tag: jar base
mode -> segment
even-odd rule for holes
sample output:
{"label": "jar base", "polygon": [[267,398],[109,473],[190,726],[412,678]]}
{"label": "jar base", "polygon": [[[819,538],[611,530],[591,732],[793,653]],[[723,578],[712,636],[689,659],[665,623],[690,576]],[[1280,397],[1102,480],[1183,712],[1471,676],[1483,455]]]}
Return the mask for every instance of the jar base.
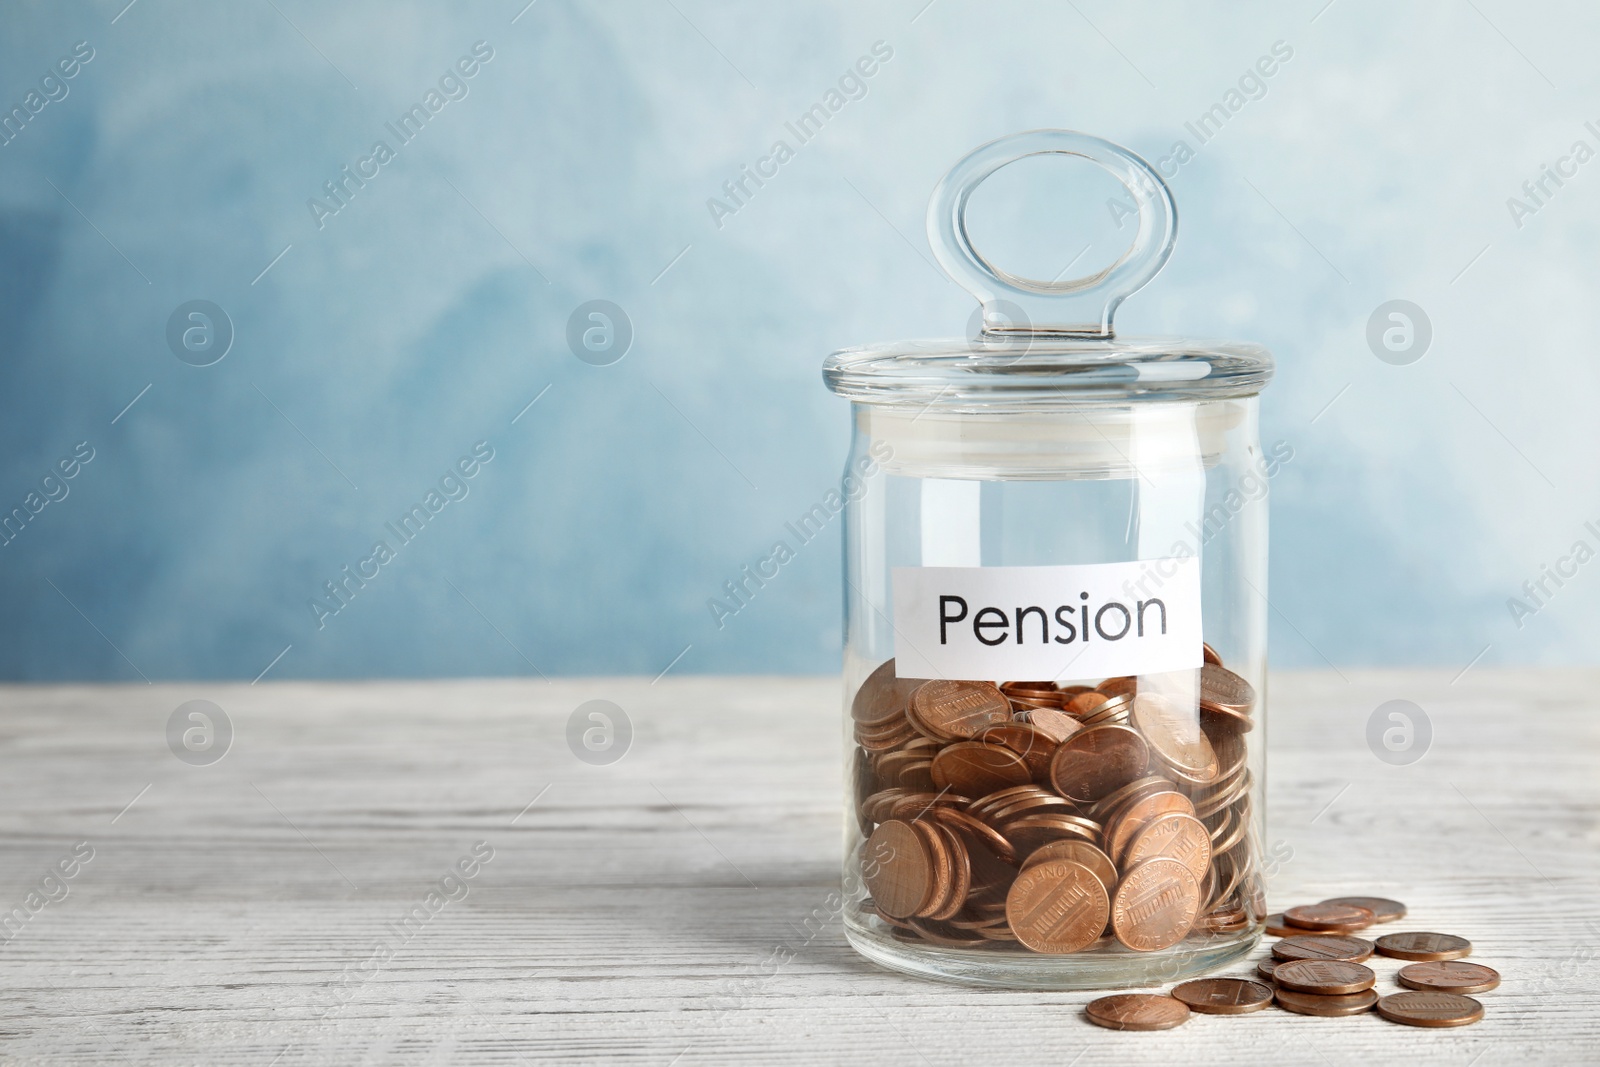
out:
{"label": "jar base", "polygon": [[1213,936],[1154,953],[1138,953],[1116,946],[1059,956],[993,950],[948,948],[924,943],[907,943],[848,914],[844,922],[847,939],[860,955],[883,968],[916,977],[991,988],[1063,991],[1084,990],[1110,990],[1161,985],[1211,973],[1248,955],[1261,940],[1262,927],[1254,927],[1226,937]]}

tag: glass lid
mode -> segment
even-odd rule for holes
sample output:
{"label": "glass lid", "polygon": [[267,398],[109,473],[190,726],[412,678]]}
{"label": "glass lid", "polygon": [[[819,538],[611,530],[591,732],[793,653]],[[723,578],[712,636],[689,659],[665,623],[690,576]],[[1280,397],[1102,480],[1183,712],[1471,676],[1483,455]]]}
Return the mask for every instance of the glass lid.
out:
{"label": "glass lid", "polygon": [[[973,151],[944,176],[930,199],[926,224],[930,245],[943,270],[982,304],[982,328],[977,337],[879,343],[839,350],[825,360],[824,379],[833,392],[870,403],[949,407],[1125,401],[1132,399],[1194,400],[1256,395],[1271,378],[1274,361],[1265,347],[1247,342],[1194,340],[1177,337],[1118,337],[1113,319],[1120,302],[1147,283],[1169,259],[1178,227],[1176,208],[1168,186],[1143,158],[1109,141],[1074,131],[1037,129],[996,140]],[[965,216],[975,188],[1001,168],[1029,156],[1057,154],[1083,158],[1105,169],[1126,188],[1137,208],[1137,226],[1129,248],[1111,265],[1082,278],[1048,282],[1016,275],[995,265],[973,246]]]}

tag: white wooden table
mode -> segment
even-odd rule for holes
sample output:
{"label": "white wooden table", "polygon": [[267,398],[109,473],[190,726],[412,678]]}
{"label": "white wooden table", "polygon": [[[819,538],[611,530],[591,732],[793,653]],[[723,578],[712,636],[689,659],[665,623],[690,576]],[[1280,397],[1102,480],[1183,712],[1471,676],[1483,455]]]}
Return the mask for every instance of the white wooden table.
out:
{"label": "white wooden table", "polygon": [[[1460,933],[1505,977],[1480,1024],[1460,1030],[1412,1030],[1374,1016],[1318,1020],[1273,1009],[1245,1017],[1200,1017],[1167,1034],[1117,1034],[1090,1026],[1080,1014],[1089,994],[1001,993],[928,983],[874,970],[846,946],[836,916],[806,924],[836,886],[841,824],[838,693],[834,680],[698,679],[346,684],[4,687],[0,699],[0,912],[23,908],[0,938],[0,1063],[679,1063],[1125,1064],[1130,1063],[1492,1064],[1600,1061],[1600,672],[1471,672],[1463,677],[1417,672],[1277,675],[1272,686],[1268,847],[1286,858],[1270,885],[1273,908],[1355,892],[1397,897],[1412,907],[1401,927]],[[1417,701],[1434,723],[1432,750],[1406,768],[1380,763],[1364,741],[1368,714],[1391,697]],[[616,701],[633,720],[632,750],[610,767],[580,763],[564,740],[568,714],[592,697]],[[231,751],[212,766],[186,766],[167,749],[166,720],[182,701],[215,700],[236,728]],[[428,893],[481,840],[493,856],[430,903]],[[45,878],[82,841],[94,855],[57,883]],[[1395,961],[1377,961],[1381,991],[1392,991]],[[67,895],[29,912],[29,891]]]}

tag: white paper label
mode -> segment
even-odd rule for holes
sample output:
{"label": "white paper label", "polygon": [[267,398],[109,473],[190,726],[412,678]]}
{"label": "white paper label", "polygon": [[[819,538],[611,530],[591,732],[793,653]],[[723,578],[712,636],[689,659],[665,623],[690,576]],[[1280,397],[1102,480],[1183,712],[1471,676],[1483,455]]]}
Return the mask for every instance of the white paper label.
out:
{"label": "white paper label", "polygon": [[1010,567],[913,567],[893,569],[896,672],[899,676],[978,680],[1052,680],[1058,682],[1195,669],[1203,665],[1199,560],[1191,555],[1107,564]]}

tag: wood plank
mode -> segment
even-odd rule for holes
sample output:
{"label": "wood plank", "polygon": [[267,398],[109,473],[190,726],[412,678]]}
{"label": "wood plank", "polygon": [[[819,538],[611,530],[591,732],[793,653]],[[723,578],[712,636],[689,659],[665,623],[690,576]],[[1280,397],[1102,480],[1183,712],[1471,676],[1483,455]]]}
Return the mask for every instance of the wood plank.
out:
{"label": "wood plank", "polygon": [[[15,907],[76,842],[89,841],[95,855],[51,902],[0,943],[0,1062],[389,1063],[1073,1063],[1473,1063],[1591,1061],[1600,1024],[1600,723],[1593,711],[1600,671],[1473,671],[1459,681],[1434,672],[1335,672],[1273,676],[1267,845],[1284,857],[1271,884],[1273,907],[1361,891],[1399,897],[1413,909],[1400,926],[1462,933],[1504,977],[1482,1024],[1456,1031],[1409,1030],[1372,1017],[1322,1021],[1273,1010],[1242,1018],[1198,1018],[1169,1034],[1113,1035],[1081,1019],[1088,994],[1004,993],[917,981],[875,970],[849,950],[827,902],[838,881],[842,731],[835,679],[697,678],[371,683],[0,688],[0,910]],[[166,749],[167,715],[194,697],[217,701],[235,723],[234,748],[213,767],[186,766]],[[566,748],[567,716],[592,697],[625,707],[636,732],[630,752],[615,766],[586,766]],[[1382,764],[1365,744],[1366,717],[1392,697],[1417,701],[1434,723],[1431,751],[1407,768]],[[494,850],[458,899],[397,927],[477,841]],[[386,946],[394,955],[368,973],[360,967]],[[1399,963],[1379,961],[1382,990]]]}

